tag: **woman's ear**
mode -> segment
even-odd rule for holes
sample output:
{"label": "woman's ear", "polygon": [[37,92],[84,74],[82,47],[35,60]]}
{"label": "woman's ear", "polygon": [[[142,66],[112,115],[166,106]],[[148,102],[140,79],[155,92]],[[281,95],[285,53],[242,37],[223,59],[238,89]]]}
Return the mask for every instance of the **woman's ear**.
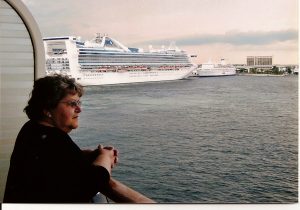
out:
{"label": "woman's ear", "polygon": [[48,117],[49,118],[53,117],[52,116],[50,112],[51,111],[45,110],[43,110],[44,115]]}

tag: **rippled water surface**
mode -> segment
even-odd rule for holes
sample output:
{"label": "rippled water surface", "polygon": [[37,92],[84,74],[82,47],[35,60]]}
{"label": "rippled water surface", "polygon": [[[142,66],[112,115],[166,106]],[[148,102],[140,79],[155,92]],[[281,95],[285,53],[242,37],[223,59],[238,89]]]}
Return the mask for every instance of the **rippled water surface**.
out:
{"label": "rippled water surface", "polygon": [[163,203],[286,203],[297,202],[298,194],[298,91],[298,76],[271,77],[234,76],[233,77],[195,78],[169,82],[108,86],[102,86],[86,87],[86,92],[83,98],[83,109],[80,120],[80,127],[71,134],[74,141],[82,147],[94,148],[99,144],[116,146],[120,152],[120,163],[113,171],[113,176],[117,179],[157,201]]}

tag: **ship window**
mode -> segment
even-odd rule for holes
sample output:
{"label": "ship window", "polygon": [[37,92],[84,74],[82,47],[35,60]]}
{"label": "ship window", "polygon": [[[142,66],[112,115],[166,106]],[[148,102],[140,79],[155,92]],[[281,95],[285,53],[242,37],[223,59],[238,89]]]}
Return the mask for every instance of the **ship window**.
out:
{"label": "ship window", "polygon": [[51,42],[47,44],[47,54],[49,55],[66,54],[66,45],[64,41],[60,41],[62,42]]}

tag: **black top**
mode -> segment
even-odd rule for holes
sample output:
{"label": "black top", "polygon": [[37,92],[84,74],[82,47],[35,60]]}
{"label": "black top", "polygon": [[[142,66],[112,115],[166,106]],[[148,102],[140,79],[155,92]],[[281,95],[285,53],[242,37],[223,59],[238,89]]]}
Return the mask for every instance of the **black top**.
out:
{"label": "black top", "polygon": [[42,125],[29,120],[22,128],[18,135],[11,158],[9,171],[6,186],[4,198],[4,202],[9,203],[71,203],[78,202],[83,203],[90,202],[92,197],[105,185],[108,184],[110,177],[109,173],[104,167],[92,165],[93,157],[86,157],[78,146],[72,140],[68,134],[56,128]]}

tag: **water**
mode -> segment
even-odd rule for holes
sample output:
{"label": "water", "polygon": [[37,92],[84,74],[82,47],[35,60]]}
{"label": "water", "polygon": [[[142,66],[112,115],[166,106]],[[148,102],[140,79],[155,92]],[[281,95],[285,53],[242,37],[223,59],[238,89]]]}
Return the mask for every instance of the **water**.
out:
{"label": "water", "polygon": [[99,144],[115,146],[120,152],[120,163],[113,171],[113,176],[117,179],[158,202],[165,203],[290,203],[297,202],[298,194],[298,90],[298,76],[272,77],[233,76],[235,77],[197,78],[168,82],[109,86],[101,86],[87,87],[83,99],[83,110],[80,120],[80,127],[70,135],[80,147],[93,148]]}

